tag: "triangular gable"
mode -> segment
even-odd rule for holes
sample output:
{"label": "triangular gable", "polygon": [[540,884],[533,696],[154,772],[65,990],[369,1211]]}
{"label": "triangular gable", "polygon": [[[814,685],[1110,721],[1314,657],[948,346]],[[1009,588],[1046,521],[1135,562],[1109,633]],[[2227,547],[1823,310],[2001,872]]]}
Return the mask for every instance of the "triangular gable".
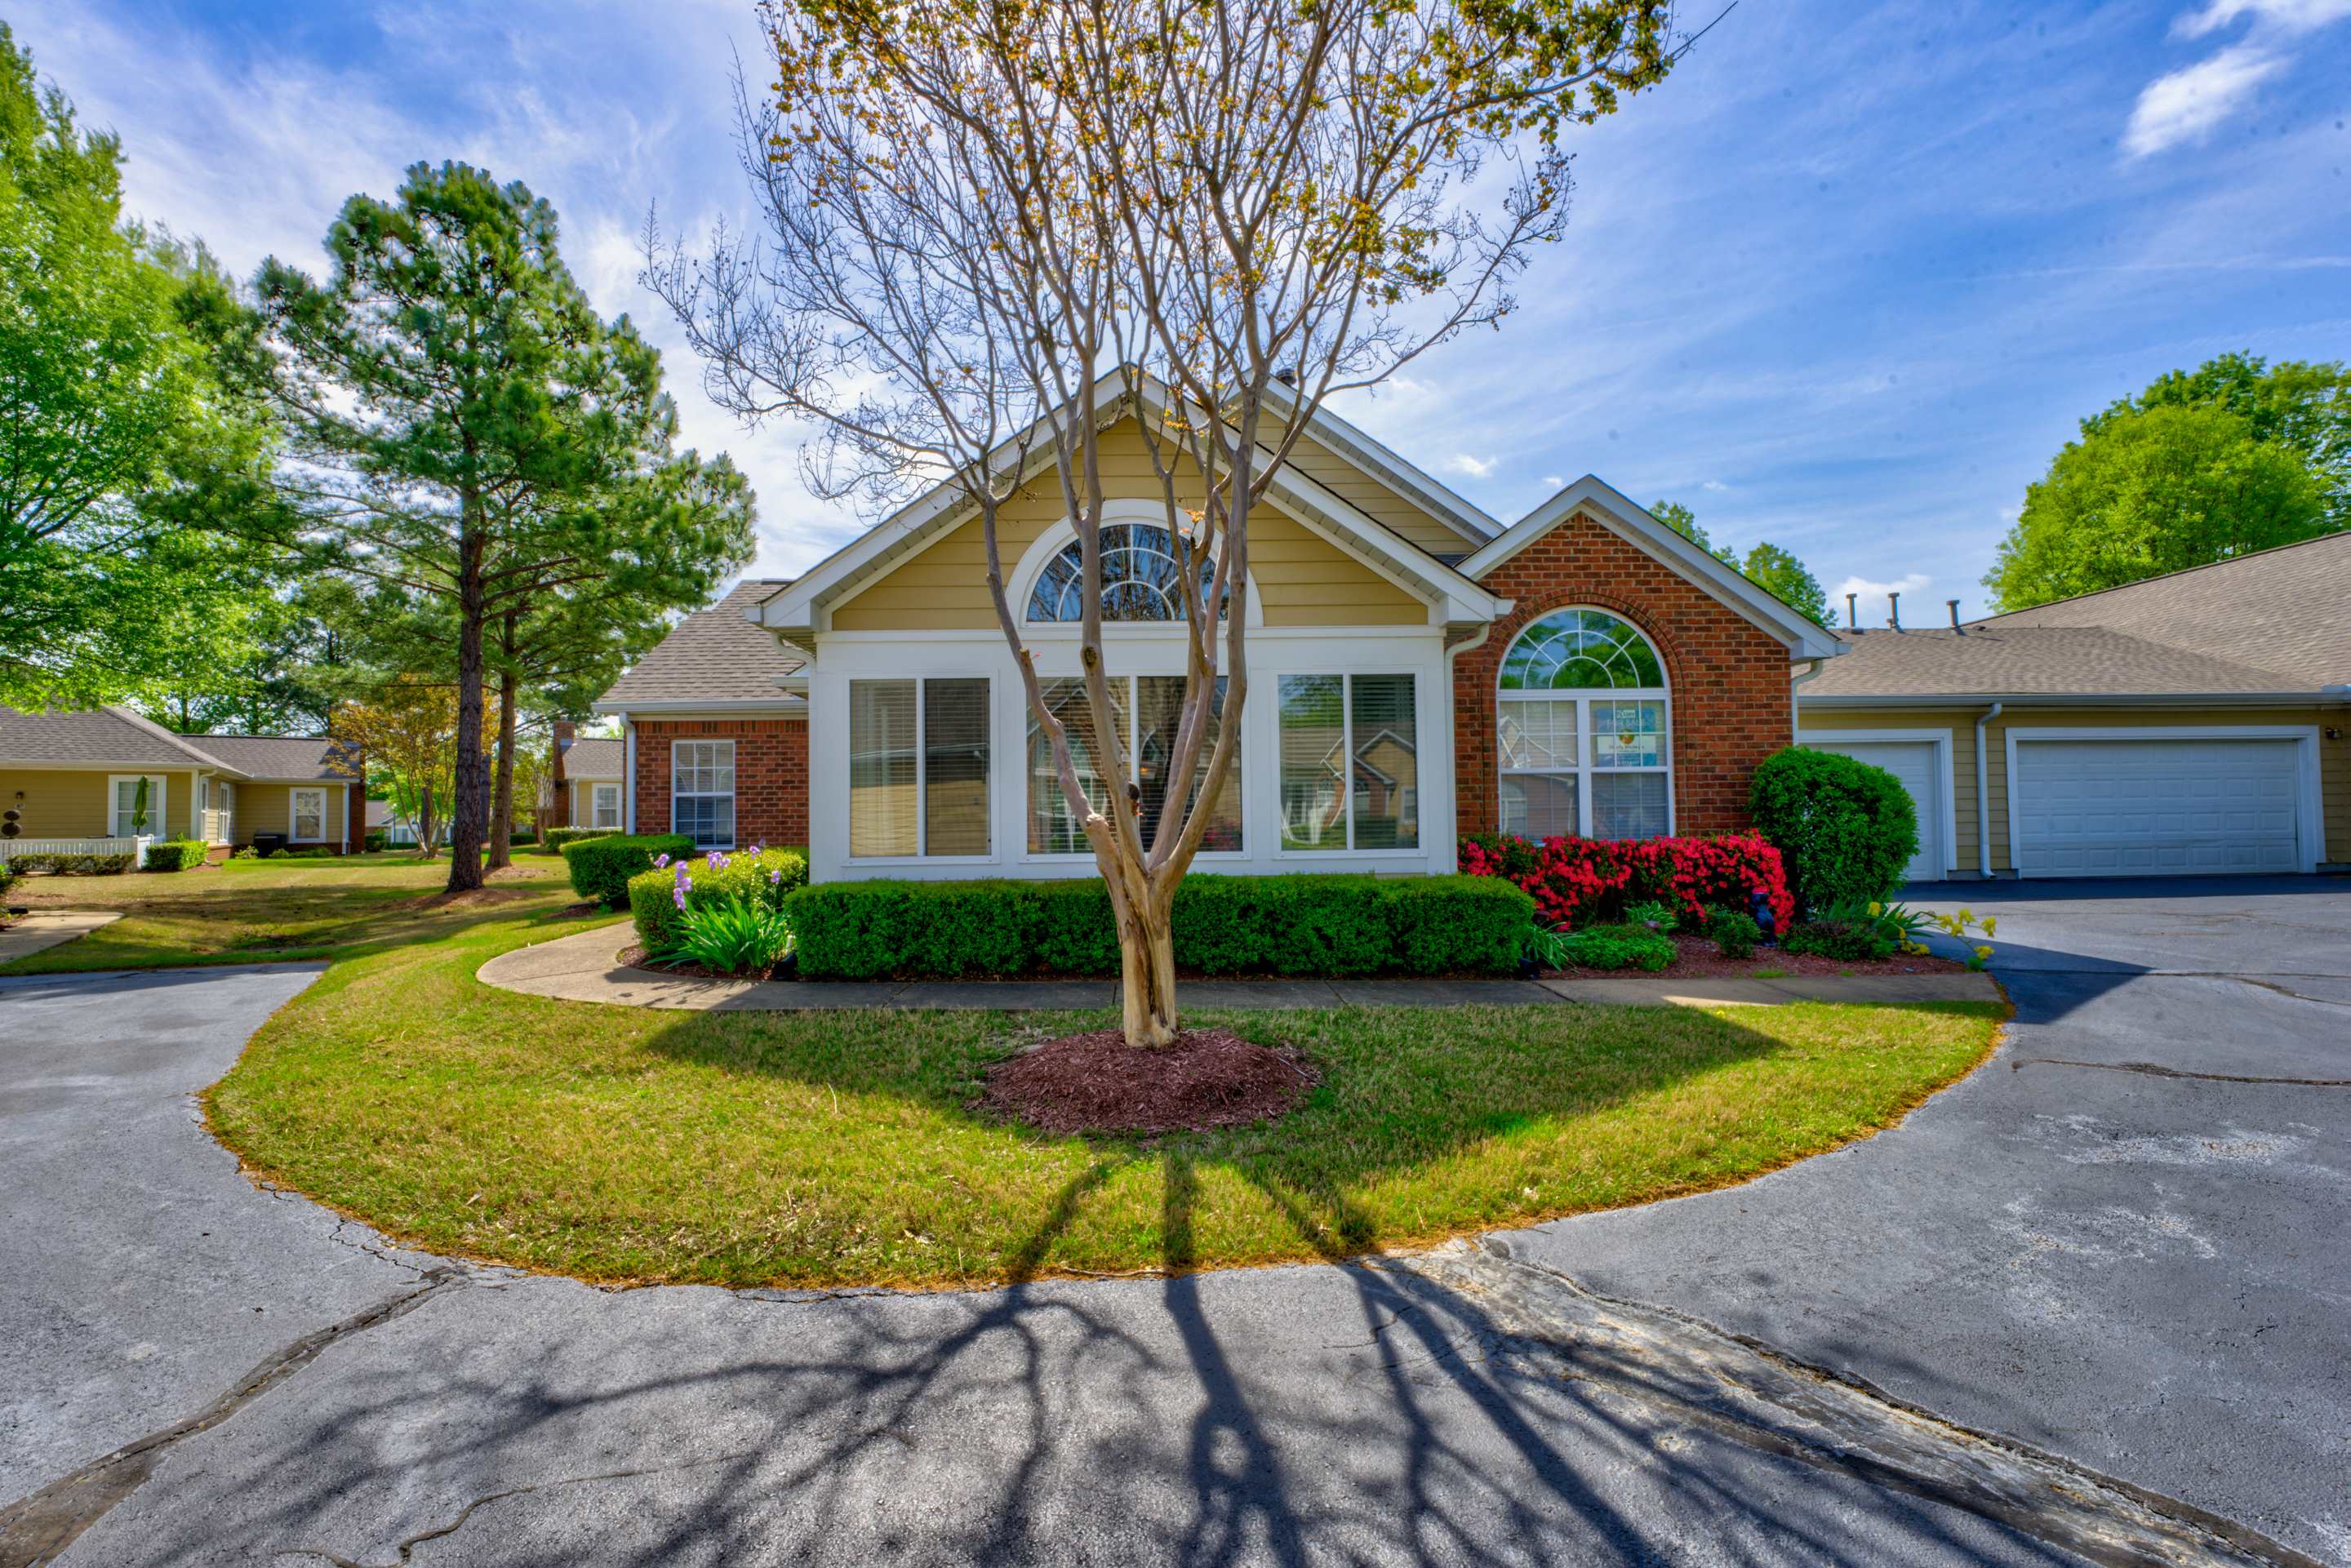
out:
{"label": "triangular gable", "polygon": [[1795,658],[1827,658],[1844,650],[1833,634],[1681,534],[1656,520],[1646,510],[1594,476],[1587,475],[1571,484],[1459,564],[1462,574],[1480,580],[1575,516],[1582,514],[1679,574],[1742,617],[1789,645]]}

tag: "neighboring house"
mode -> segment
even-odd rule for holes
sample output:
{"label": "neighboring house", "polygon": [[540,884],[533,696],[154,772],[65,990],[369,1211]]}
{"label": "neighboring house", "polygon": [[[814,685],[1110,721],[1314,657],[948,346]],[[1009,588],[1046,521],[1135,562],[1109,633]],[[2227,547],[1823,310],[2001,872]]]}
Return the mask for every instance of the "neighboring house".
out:
{"label": "neighboring house", "polygon": [[[178,735],[125,708],[26,713],[0,706],[0,811],[14,812],[15,834],[0,833],[0,851],[127,852],[141,839],[196,838],[223,850],[249,842],[256,832],[280,832],[295,846],[360,847],[363,762],[359,747],[325,737]],[[147,780],[146,821],[138,821],[139,782]]]}
{"label": "neighboring house", "polygon": [[1955,627],[1840,632],[1846,653],[1799,685],[1801,739],[1885,766],[1903,779],[1919,807],[1922,842],[1912,877],[2118,875],[2351,870],[2351,533],[2336,534]]}
{"label": "neighboring house", "polygon": [[624,742],[617,737],[577,737],[569,720],[554,724],[549,764],[541,786],[538,808],[542,825],[549,827],[569,826],[620,829],[626,823],[623,795]]}
{"label": "neighboring house", "polygon": [[388,800],[369,799],[366,802],[364,817],[367,834],[382,833],[387,846],[414,846],[419,837],[416,823],[402,815],[393,802]]}
{"label": "neighboring house", "polygon": [[[1489,517],[1333,414],[1317,414],[1250,522],[1250,571],[1229,612],[1248,617],[1249,692],[1238,758],[1196,864],[1204,871],[1449,872],[1460,831],[1632,837],[1743,828],[1751,770],[1795,733],[1791,673],[1841,653],[1838,640],[1595,478],[1579,479],[1513,525]],[[702,844],[807,843],[816,877],[1090,876],[1096,871],[1029,710],[988,596],[979,524],[945,486],[879,524],[796,580],[741,582],[717,606],[688,617],[596,705],[623,721],[623,818],[635,831],[689,831]],[[1185,676],[1178,591],[1162,505],[1135,419],[1161,412],[1154,389],[1138,385],[1118,399],[1104,434],[1106,650],[1134,786],[1155,822]],[[1076,545],[1047,455],[1037,455],[998,524],[1008,591],[1092,797],[1105,788],[1077,688]]]}

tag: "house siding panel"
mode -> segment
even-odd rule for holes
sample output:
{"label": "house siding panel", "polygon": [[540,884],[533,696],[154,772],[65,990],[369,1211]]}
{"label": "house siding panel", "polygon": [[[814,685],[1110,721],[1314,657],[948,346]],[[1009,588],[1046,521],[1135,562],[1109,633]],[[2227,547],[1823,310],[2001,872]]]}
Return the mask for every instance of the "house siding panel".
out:
{"label": "house siding panel", "polygon": [[1673,783],[1676,831],[1686,835],[1748,828],[1749,787],[1760,761],[1790,744],[1794,730],[1788,648],[1687,579],[1580,513],[1504,562],[1481,580],[1489,592],[1516,601],[1512,614],[1494,623],[1483,644],[1458,654],[1454,663],[1458,824],[1463,832],[1494,831],[1499,811],[1495,709],[1499,663],[1519,632],[1545,614],[1567,606],[1592,606],[1620,615],[1648,635],[1665,662],[1672,700]]}
{"label": "house siding panel", "polygon": [[678,740],[733,740],[736,744],[736,839],[738,845],[805,846],[808,842],[808,726],[805,718],[639,718],[634,721],[636,758],[636,830],[643,834],[670,831],[672,747]]}

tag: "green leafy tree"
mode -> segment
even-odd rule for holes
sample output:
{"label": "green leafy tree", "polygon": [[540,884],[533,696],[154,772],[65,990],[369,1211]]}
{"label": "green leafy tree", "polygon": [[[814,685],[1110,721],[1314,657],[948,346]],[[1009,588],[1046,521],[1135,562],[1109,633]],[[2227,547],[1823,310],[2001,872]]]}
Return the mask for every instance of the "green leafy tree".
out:
{"label": "green leafy tree", "polygon": [[2165,403],[2141,409],[2108,412],[2085,424],[2084,435],[2060,451],[2044,477],[2029,486],[2022,515],[2000,546],[1985,581],[1999,610],[2015,610],[2120,585],[2314,536],[2328,529],[2327,497],[2321,477],[2299,453],[2255,435],[2252,421],[2216,404]]}
{"label": "green leafy tree", "polygon": [[254,321],[209,256],[123,220],[117,139],[80,129],[63,93],[37,88],[31,58],[0,23],[0,698],[17,706],[89,705],[152,692],[179,670],[231,665],[249,652],[248,622],[266,592],[267,558],[210,529],[223,513],[266,496],[268,423],[238,379],[237,348]]}
{"label": "green leafy tree", "polygon": [[1758,543],[1742,558],[1730,546],[1715,544],[1687,505],[1661,499],[1647,508],[1652,517],[1691,540],[1710,554],[1823,627],[1835,626],[1837,619],[1818,580],[1793,553],[1768,542]]}
{"label": "green leafy tree", "polygon": [[[667,605],[694,605],[749,555],[752,500],[741,484],[696,486],[694,476],[732,469],[674,449],[675,411],[660,388],[659,356],[625,319],[604,322],[561,262],[554,209],[526,188],[460,163],[412,166],[392,201],[353,195],[328,234],[330,272],[319,282],[273,258],[262,269],[257,287],[286,359],[277,387],[298,461],[287,478],[317,566],[395,590],[413,612],[383,635],[446,651],[401,667],[446,674],[457,699],[449,802],[452,892],[480,885],[491,821],[486,687],[504,679],[491,657],[498,627],[544,612],[549,601],[618,579]],[[500,773],[510,788],[513,731],[507,728]]]}
{"label": "green leafy tree", "polygon": [[2325,493],[2329,529],[2351,528],[2351,367],[2342,362],[2281,361],[2275,364],[2241,352],[2229,352],[2209,361],[2194,370],[2168,371],[2135,398],[2124,399],[2083,423],[2085,436],[2132,413],[2159,407],[2219,407],[2245,420],[2251,438],[2294,452],[2313,469]]}

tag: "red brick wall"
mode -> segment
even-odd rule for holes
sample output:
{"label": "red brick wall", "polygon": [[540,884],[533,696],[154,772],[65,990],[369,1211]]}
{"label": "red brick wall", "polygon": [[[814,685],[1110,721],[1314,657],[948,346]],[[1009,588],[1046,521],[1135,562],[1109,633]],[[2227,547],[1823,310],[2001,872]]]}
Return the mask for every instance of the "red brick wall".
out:
{"label": "red brick wall", "polygon": [[1592,606],[1618,614],[1648,635],[1666,664],[1672,700],[1672,776],[1677,832],[1698,833],[1745,828],[1751,770],[1765,758],[1791,743],[1793,727],[1788,651],[1782,643],[1668,568],[1579,513],[1481,580],[1490,592],[1517,601],[1513,615],[1495,623],[1485,643],[1455,658],[1458,821],[1462,832],[1493,831],[1499,818],[1499,761],[1495,734],[1498,664],[1527,624],[1562,606]]}
{"label": "red brick wall", "polygon": [[736,834],[737,845],[804,846],[808,843],[808,747],[806,719],[703,719],[641,720],[636,721],[636,830],[643,834],[670,831],[672,744],[680,739],[727,739],[736,742]]}

